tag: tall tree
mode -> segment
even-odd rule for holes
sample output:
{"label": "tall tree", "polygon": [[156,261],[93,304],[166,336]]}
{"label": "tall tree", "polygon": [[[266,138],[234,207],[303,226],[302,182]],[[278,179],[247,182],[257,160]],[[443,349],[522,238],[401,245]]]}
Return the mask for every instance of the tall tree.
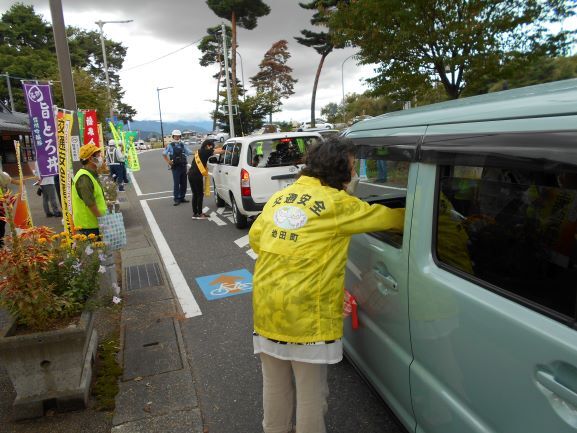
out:
{"label": "tall tree", "polygon": [[393,96],[401,100],[412,99],[419,90],[433,87],[436,80],[440,82],[448,97],[452,99],[459,97],[467,85],[484,76],[494,76],[502,72],[501,66],[512,59],[540,55],[555,55],[563,51],[575,32],[561,31],[554,34],[549,23],[560,22],[575,13],[575,2],[571,0],[417,0],[359,0],[340,2],[337,9],[330,14],[329,24],[336,41],[360,47],[359,58],[362,64],[377,64],[378,75],[368,80],[376,92]]}
{"label": "tall tree", "polygon": [[[313,88],[311,99],[311,126],[315,127],[315,111],[316,93],[320,76],[325,59],[334,49],[335,45],[329,32],[314,32],[306,29],[301,31],[302,37],[295,37],[296,41],[305,46],[314,48],[317,53],[321,55],[321,58],[317,68]],[[315,26],[327,26],[328,16],[327,11],[336,6],[339,0],[314,0],[308,3],[299,3],[299,6],[305,9],[316,11],[311,20],[311,24]],[[342,45],[337,47],[342,49]]]}
{"label": "tall tree", "polygon": [[281,40],[274,43],[266,53],[259,66],[259,72],[254,76],[250,78],[251,83],[256,90],[258,96],[262,98],[269,114],[269,122],[272,122],[272,113],[280,111],[280,107],[282,106],[281,99],[288,97],[294,93],[294,84],[298,81],[291,76],[292,68],[287,65],[287,61],[291,57],[288,49],[286,40]]}
{"label": "tall tree", "polygon": [[[7,72],[18,79],[33,79],[58,81],[58,68],[51,25],[35,12],[33,6],[26,6],[21,3],[16,3],[0,17],[0,71]],[[92,95],[99,95],[105,83],[105,78],[99,32],[87,31],[68,26],[67,31],[71,56],[71,63],[74,70],[74,80],[78,107],[96,108],[105,113]],[[122,107],[124,114],[135,113],[133,108],[121,102],[124,93],[120,85],[118,73],[122,66],[127,50],[120,43],[105,39],[113,100],[117,103],[117,108]],[[16,111],[27,111],[22,90],[15,78],[11,82]],[[0,80],[0,99],[6,101],[9,95],[4,80]],[[58,91],[60,87],[56,86],[55,99],[61,102],[61,96]],[[84,71],[87,75],[80,73]]]}
{"label": "tall tree", "polygon": [[219,17],[230,21],[232,30],[231,51],[231,68],[233,80],[233,97],[236,102],[238,92],[236,82],[236,62],[237,36],[237,25],[248,30],[254,29],[257,24],[257,18],[270,14],[270,7],[261,0],[205,0],[210,9]]}
{"label": "tall tree", "polygon": [[[198,46],[198,48],[203,54],[199,60],[201,66],[206,67],[217,63],[219,67],[219,72],[213,77],[217,79],[217,91],[215,103],[215,113],[219,110],[221,80],[224,74],[224,63],[222,39],[222,30],[221,26],[215,26],[207,29],[207,35],[203,37]],[[226,45],[230,50],[232,30],[229,26],[225,26],[225,29],[227,41]],[[216,128],[216,116],[213,116],[213,132]]]}

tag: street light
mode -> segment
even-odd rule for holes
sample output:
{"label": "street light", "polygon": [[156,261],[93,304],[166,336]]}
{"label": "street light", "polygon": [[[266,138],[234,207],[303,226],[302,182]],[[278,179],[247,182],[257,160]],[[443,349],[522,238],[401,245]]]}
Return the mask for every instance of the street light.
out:
{"label": "street light", "polygon": [[241,61],[241,74],[242,78],[243,94],[243,99],[246,103],[246,91],[244,79],[244,75],[243,60],[241,55],[239,51],[236,51],[236,55],[237,53]]}
{"label": "street light", "polygon": [[356,53],[349,56],[342,62],[341,69],[341,74],[342,94],[342,99],[343,119],[343,123],[346,123],[345,110],[345,100],[344,79],[344,66],[345,62],[351,58],[356,55]]}
{"label": "street light", "polygon": [[104,66],[107,88],[107,93],[109,108],[110,119],[113,120],[113,110],[111,92],[109,76],[108,71],[107,58],[106,54],[104,37],[103,32],[103,25],[110,23],[129,23],[134,20],[125,20],[103,21],[101,20],[94,23],[99,26],[100,30],[100,35]]}
{"label": "street light", "polygon": [[161,132],[161,141],[163,148],[164,146],[164,135],[163,130],[162,115],[161,110],[160,97],[159,95],[161,90],[163,90],[173,88],[172,86],[168,86],[170,87],[159,88],[155,89],[157,90],[157,94],[159,109],[160,124]]}

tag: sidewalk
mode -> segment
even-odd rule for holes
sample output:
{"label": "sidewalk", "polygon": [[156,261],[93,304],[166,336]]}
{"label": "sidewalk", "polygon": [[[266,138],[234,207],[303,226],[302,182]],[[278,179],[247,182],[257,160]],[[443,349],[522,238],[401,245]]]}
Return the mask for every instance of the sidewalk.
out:
{"label": "sidewalk", "polygon": [[[4,369],[0,366],[0,433],[77,433],[157,433],[203,433],[203,424],[191,370],[187,358],[179,322],[182,316],[141,207],[132,187],[128,184],[127,191],[119,197],[127,233],[127,246],[122,252],[122,310],[120,324],[121,345],[120,360],[124,370],[119,385],[114,414],[94,410],[92,398],[88,408],[82,411],[65,413],[50,413],[41,419],[15,423],[10,420],[12,403],[15,395]],[[35,188],[27,181],[31,210],[35,225],[47,225],[61,231],[59,218],[45,218],[41,204],[42,200],[34,194]],[[0,310],[0,325],[6,318],[6,313]],[[99,330],[99,339],[108,330]]]}

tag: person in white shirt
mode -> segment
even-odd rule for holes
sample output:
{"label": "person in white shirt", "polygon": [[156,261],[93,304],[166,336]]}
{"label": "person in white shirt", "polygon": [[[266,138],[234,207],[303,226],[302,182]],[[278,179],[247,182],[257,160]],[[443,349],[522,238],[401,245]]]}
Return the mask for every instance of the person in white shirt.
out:
{"label": "person in white shirt", "polygon": [[125,156],[122,151],[120,147],[117,147],[114,139],[110,139],[108,142],[108,146],[106,150],[106,162],[110,170],[110,174],[113,179],[117,182],[119,191],[124,191],[124,183],[125,179],[124,170],[124,166]]}

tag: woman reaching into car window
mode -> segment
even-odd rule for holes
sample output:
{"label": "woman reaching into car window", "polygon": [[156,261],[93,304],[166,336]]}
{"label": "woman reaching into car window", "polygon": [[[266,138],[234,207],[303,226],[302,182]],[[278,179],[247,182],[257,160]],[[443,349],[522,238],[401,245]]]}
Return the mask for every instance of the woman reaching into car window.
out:
{"label": "woman reaching into car window", "polygon": [[346,190],[354,174],[354,146],[350,140],[332,137],[310,147],[305,157],[305,167],[295,183],[273,195],[253,225],[249,233],[251,247],[258,254],[253,281],[254,334],[253,339],[254,353],[261,356],[263,383],[264,433],[290,432],[292,428],[293,400],[296,391],[296,432],[325,433],[324,417],[327,407],[327,365],[340,362],[342,357],[344,275],[349,241],[352,235],[358,233],[388,230],[403,230],[404,209],[392,209],[377,204],[371,205],[349,194]]}
{"label": "woman reaching into car window", "polygon": [[207,161],[214,154],[219,154],[223,153],[223,148],[215,149],[216,139],[205,139],[200,148],[195,154],[188,172],[189,183],[192,191],[192,206],[193,214],[192,219],[205,219],[209,217],[202,212],[203,206],[203,196],[205,193],[205,182],[208,182]]}

